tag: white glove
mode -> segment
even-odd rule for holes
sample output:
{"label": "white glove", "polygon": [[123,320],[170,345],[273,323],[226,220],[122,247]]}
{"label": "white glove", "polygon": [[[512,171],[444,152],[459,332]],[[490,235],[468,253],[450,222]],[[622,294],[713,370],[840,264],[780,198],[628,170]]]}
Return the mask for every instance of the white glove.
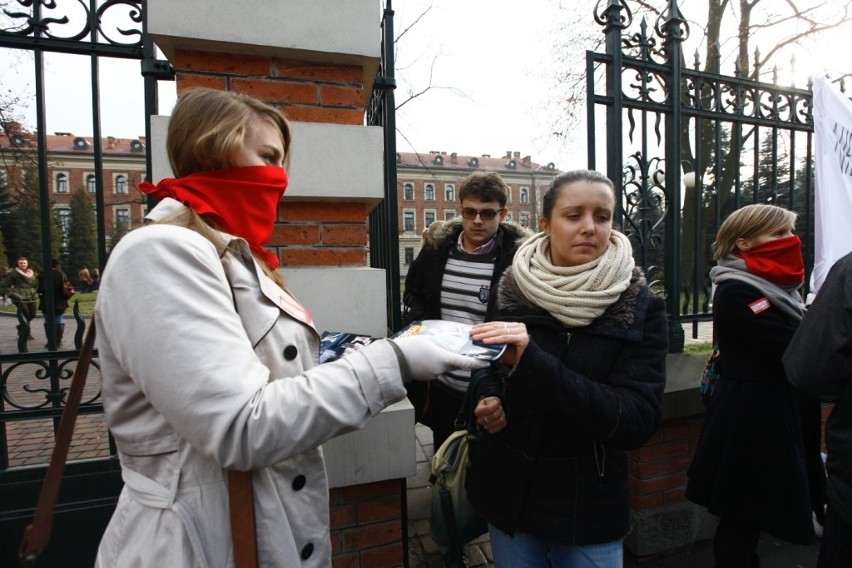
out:
{"label": "white glove", "polygon": [[415,380],[430,380],[441,374],[454,370],[475,370],[489,366],[489,361],[459,354],[449,349],[434,336],[419,335],[390,340],[392,344],[396,346],[397,355],[402,357],[400,364],[404,381]]}

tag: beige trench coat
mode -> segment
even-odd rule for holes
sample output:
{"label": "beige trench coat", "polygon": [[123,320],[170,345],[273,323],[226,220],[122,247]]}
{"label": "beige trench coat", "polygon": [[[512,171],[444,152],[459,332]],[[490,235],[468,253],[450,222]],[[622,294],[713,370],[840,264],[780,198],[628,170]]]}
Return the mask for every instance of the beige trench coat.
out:
{"label": "beige trench coat", "polygon": [[[125,484],[116,510],[100,543],[98,567],[231,567],[233,563],[225,468],[252,470],[260,563],[264,567],[331,567],[328,490],[320,444],[330,438],[364,426],[370,418],[405,395],[396,357],[388,342],[378,342],[344,360],[317,366],[318,336],[312,324],[300,320],[299,306],[254,264],[245,241],[220,232],[223,242],[232,242],[242,254],[227,252],[220,258],[213,244],[190,229],[165,224],[145,226],[126,235],[111,255],[103,277],[96,308],[102,388],[106,418],[117,445]],[[148,217],[158,220],[184,206],[167,198]]]}

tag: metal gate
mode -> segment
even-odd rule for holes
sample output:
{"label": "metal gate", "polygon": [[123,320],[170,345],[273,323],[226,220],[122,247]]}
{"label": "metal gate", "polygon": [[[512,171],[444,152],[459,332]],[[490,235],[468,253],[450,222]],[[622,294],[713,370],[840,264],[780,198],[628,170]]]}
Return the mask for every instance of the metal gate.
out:
{"label": "metal gate", "polygon": [[399,253],[399,239],[397,201],[395,102],[394,91],[396,85],[394,75],[394,37],[392,0],[386,0],[382,23],[382,57],[369,106],[367,110],[367,123],[372,126],[382,126],[384,134],[384,200],[370,213],[369,224],[370,267],[385,269],[386,278],[387,325],[389,334],[398,330],[401,323],[401,307]]}
{"label": "metal gate", "polygon": [[[146,0],[9,0],[0,4],[0,50],[20,54],[16,64],[28,65],[31,57],[34,92],[24,103],[35,106],[34,124],[29,126],[8,119],[10,108],[3,108],[2,180],[14,207],[0,212],[0,226],[16,235],[15,248],[33,245],[21,237],[34,226],[41,245],[28,255],[49,291],[58,275],[49,268],[54,257],[63,265],[73,263],[79,251],[70,250],[66,230],[75,222],[75,210],[76,191],[69,187],[77,178],[81,192],[93,201],[95,230],[89,252],[91,273],[104,268],[109,247],[127,230],[140,222],[148,203],[136,191],[133,177],[118,172],[106,162],[119,142],[128,146],[119,150],[122,165],[140,163],[138,178],[148,177],[152,160],[146,149],[150,136],[150,116],[157,113],[157,80],[171,78],[171,65],[155,59],[153,45],[147,34]],[[72,298],[73,323],[67,328],[65,348],[57,348],[60,332],[52,318],[33,320],[30,328],[14,314],[0,314],[0,384],[3,393],[0,408],[0,565],[11,566],[17,563],[17,549],[25,526],[31,520],[77,356],[93,300],[79,295]],[[104,422],[96,360],[84,396],[56,512],[51,543],[38,562],[44,566],[92,566],[101,535],[115,506],[122,485],[115,447]],[[122,102],[102,99],[101,67],[105,60],[139,60],[144,88],[144,137],[124,142],[101,134],[102,105]],[[47,119],[51,102],[73,90],[91,91],[91,103],[79,112],[91,113],[91,131],[75,137],[69,133],[48,134]],[[77,81],[57,91],[46,84],[46,60],[59,55],[81,65],[81,75],[90,74],[91,82]],[[37,211],[38,223],[14,218],[25,198]],[[43,294],[43,313],[54,314],[54,295]],[[39,340],[30,340],[13,330],[18,321]],[[43,340],[38,325],[45,321]],[[77,271],[67,275],[76,282]],[[18,251],[7,250],[15,258]]]}
{"label": "metal gate", "polygon": [[[722,220],[733,210],[750,203],[772,203],[798,212],[797,232],[804,242],[805,266],[813,266],[813,163],[811,90],[778,86],[777,74],[772,84],[740,78],[745,72],[730,76],[699,71],[700,63],[696,52],[693,70],[686,67],[681,47],[691,31],[675,0],[671,0],[652,27],[643,18],[636,31],[630,31],[634,17],[624,1],[601,2],[595,16],[605,35],[606,53],[586,52],[589,169],[596,169],[599,152],[605,154],[605,169],[621,197],[615,221],[632,240],[637,264],[643,268],[657,291],[665,295],[668,307],[670,352],[682,352],[684,343],[683,323],[691,323],[697,336],[697,322],[711,319],[709,269],[713,261],[709,249]],[[596,122],[605,122],[606,140],[596,139]]]}

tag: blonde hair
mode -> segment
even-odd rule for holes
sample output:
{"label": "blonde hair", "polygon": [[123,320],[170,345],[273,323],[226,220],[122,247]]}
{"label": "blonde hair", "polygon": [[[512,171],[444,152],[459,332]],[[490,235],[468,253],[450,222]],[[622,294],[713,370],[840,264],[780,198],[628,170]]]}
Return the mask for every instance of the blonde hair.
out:
{"label": "blonde hair", "polygon": [[[179,99],[170,118],[166,146],[171,167],[175,177],[182,177],[197,172],[212,171],[234,167],[237,156],[242,149],[253,120],[260,119],[268,122],[280,131],[283,143],[285,168],[289,166],[291,135],[288,121],[281,111],[253,97],[236,93],[203,88],[197,88],[185,92]],[[215,245],[220,254],[224,253],[211,225],[193,210],[189,209],[165,219],[160,222],[182,224],[197,232]],[[278,272],[269,268],[265,261],[255,257],[256,262],[267,276],[284,288],[284,280]]]}
{"label": "blonde hair", "polygon": [[736,241],[741,238],[750,239],[762,234],[785,228],[796,223],[797,213],[773,205],[763,204],[754,204],[746,206],[731,213],[721,226],[712,247],[713,256],[715,260],[720,260],[736,249]]}
{"label": "blonde hair", "polygon": [[280,131],[283,143],[285,166],[289,167],[291,136],[289,123],[280,110],[252,97],[236,93],[197,87],[182,94],[174,108],[169,124],[166,144],[171,167],[175,177],[182,177],[195,172],[219,170],[234,167],[237,156],[244,145],[246,136],[252,121],[256,119],[267,121]]}

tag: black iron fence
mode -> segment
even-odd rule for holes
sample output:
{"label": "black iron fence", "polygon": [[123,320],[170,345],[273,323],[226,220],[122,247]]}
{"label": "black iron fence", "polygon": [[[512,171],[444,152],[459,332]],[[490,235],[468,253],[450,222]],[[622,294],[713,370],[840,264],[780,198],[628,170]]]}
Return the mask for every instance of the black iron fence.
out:
{"label": "black iron fence", "polygon": [[[701,71],[697,52],[692,69],[687,66],[681,49],[691,30],[674,0],[670,1],[651,27],[644,18],[637,25],[626,2],[601,2],[595,16],[605,35],[606,53],[587,52],[588,130],[589,167],[594,170],[600,161],[622,197],[616,219],[633,243],[636,261],[646,272],[654,288],[668,299],[670,352],[681,352],[684,344],[683,323],[692,323],[695,336],[698,322],[711,319],[711,287],[707,273],[713,263],[710,248],[720,224],[731,211],[750,203],[772,203],[798,212],[797,232],[803,240],[806,266],[813,266],[813,162],[811,89],[778,86],[777,73],[770,84],[744,79],[739,69],[733,77]],[[596,137],[599,122],[605,122],[606,140]]]}
{"label": "black iron fence", "polygon": [[401,322],[401,298],[399,288],[400,271],[399,262],[399,226],[397,205],[396,134],[394,89],[396,85],[394,75],[394,36],[392,0],[386,0],[381,27],[382,35],[382,58],[375,82],[371,100],[367,112],[367,121],[369,125],[383,127],[384,139],[384,197],[381,203],[371,212],[369,220],[369,246],[371,267],[384,269],[386,278],[386,301],[388,334],[397,331]]}

